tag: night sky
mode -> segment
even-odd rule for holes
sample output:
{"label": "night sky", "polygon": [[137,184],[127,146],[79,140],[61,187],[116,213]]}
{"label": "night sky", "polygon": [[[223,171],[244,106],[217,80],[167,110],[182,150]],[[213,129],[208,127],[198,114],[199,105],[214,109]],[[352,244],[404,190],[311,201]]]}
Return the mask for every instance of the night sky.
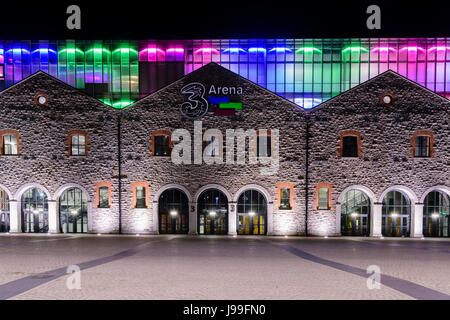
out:
{"label": "night sky", "polygon": [[[283,38],[399,37],[425,37],[450,36],[449,4],[439,1],[325,1],[318,0],[302,1],[285,0],[269,1],[201,0],[181,1],[167,0],[123,1],[64,1],[35,1],[30,3],[13,1],[2,2],[0,25],[0,39],[156,39]],[[71,4],[78,4],[82,11],[82,30],[70,31],[66,28],[66,7]],[[382,30],[367,30],[366,25],[366,10],[369,4],[378,4],[382,11]]]}

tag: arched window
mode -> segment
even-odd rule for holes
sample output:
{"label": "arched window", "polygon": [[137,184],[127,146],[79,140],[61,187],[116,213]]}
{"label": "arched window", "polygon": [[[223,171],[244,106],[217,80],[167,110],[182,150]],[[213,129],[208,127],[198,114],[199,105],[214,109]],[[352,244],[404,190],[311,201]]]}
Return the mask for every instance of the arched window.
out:
{"label": "arched window", "polygon": [[426,196],[424,200],[423,219],[423,235],[430,237],[450,237],[449,210],[449,197],[441,192],[437,191],[432,191]]}
{"label": "arched window", "polygon": [[410,219],[411,209],[410,200],[404,195],[399,191],[391,191],[387,193],[383,200],[382,207],[382,234],[386,236],[409,236],[410,232]]}
{"label": "arched window", "polygon": [[163,192],[159,198],[158,202],[159,226],[159,233],[164,234],[184,234],[188,233],[189,223],[188,225],[189,215],[189,202],[185,193],[178,189],[168,189]]}
{"label": "arched window", "polygon": [[71,156],[87,156],[88,154],[88,136],[86,132],[84,131],[71,131],[68,135],[68,155]]}
{"label": "arched window", "polygon": [[215,189],[209,189],[202,192],[198,199],[198,230],[199,234],[227,234],[228,230],[228,200],[225,194],[219,190]]}
{"label": "arched window", "polygon": [[344,196],[341,206],[341,234],[345,236],[369,236],[370,212],[370,203],[369,199],[366,194],[359,190],[349,190]]}
{"label": "arched window", "polygon": [[7,156],[21,155],[20,154],[20,136],[17,130],[3,130],[1,131],[0,132],[0,155]]}
{"label": "arched window", "polygon": [[267,203],[265,198],[259,191],[255,190],[246,190],[240,195],[238,199],[237,210],[237,220],[238,224],[237,231],[238,234],[251,235],[263,235],[266,233],[267,215]]}
{"label": "arched window", "polygon": [[38,188],[29,188],[23,195],[21,200],[22,208],[22,231],[26,233],[48,233],[48,201],[46,193],[42,190]]}
{"label": "arched window", "polygon": [[9,212],[9,199],[8,195],[4,190],[0,189],[0,232],[9,232],[10,227]]}
{"label": "arched window", "polygon": [[78,188],[70,188],[65,191],[61,196],[59,200],[60,226],[63,233],[87,233],[87,197],[83,191]]}

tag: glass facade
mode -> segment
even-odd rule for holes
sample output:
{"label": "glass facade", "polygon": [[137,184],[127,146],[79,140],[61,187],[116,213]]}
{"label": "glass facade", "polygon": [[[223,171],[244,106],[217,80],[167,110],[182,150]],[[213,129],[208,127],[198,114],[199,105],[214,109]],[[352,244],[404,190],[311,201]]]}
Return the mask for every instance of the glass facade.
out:
{"label": "glass facade", "polygon": [[216,189],[209,189],[202,192],[197,201],[198,229],[199,234],[203,235],[216,234],[214,235],[223,234],[227,234],[228,230],[228,200],[224,193]]}
{"label": "glass facade", "polygon": [[238,200],[237,207],[237,233],[241,235],[262,235],[266,234],[267,205],[266,199],[261,193],[256,190],[247,190],[241,194]]}
{"label": "glass facade", "polygon": [[344,199],[341,205],[341,234],[345,236],[369,236],[370,201],[368,197],[360,190],[350,190],[345,194]]}
{"label": "glass facade", "polygon": [[429,193],[426,197],[424,201],[423,220],[423,232],[424,236],[429,237],[450,237],[450,228],[449,219],[450,215],[449,211],[450,205],[449,206],[450,201],[448,196],[442,192],[434,191]]}
{"label": "glass facade", "polygon": [[21,200],[22,210],[22,231],[25,233],[44,233],[48,232],[48,204],[47,197],[46,193],[42,190],[38,188],[31,188],[24,193]]}
{"label": "glass facade", "polygon": [[187,234],[189,225],[189,201],[185,193],[177,189],[168,189],[161,194],[158,207],[159,213],[159,234]]}
{"label": "glass facade", "polygon": [[393,236],[391,237],[400,236],[404,237],[410,235],[410,231],[411,209],[410,200],[404,195],[399,191],[390,191],[384,198],[382,204],[382,234],[385,236]]}
{"label": "glass facade", "polygon": [[288,99],[305,108],[313,107],[385,71],[390,69],[445,97],[450,98],[450,57],[450,38],[353,38],[349,39],[252,39],[191,40],[82,41],[76,40],[50,41],[0,41],[0,90],[10,86],[37,71],[41,70],[75,87],[83,90],[107,104],[117,108],[122,108],[210,62],[214,62]]}
{"label": "glass facade", "polygon": [[87,198],[83,191],[77,188],[70,188],[63,193],[60,198],[59,202],[60,224],[61,232],[66,233],[87,233],[87,223],[88,219],[87,212]]}

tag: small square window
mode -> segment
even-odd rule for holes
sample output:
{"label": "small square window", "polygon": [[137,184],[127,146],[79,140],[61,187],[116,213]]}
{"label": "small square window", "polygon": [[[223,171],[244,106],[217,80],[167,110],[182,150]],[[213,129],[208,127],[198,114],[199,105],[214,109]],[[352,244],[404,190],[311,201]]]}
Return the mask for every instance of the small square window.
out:
{"label": "small square window", "polygon": [[327,188],[319,188],[318,193],[318,209],[321,210],[329,210],[329,189]]}
{"label": "small square window", "polygon": [[3,138],[3,154],[6,155],[17,155],[18,153],[17,136],[13,134],[11,135],[4,135]]}
{"label": "small square window", "polygon": [[342,157],[358,157],[358,138],[357,136],[347,135],[349,136],[344,136],[342,139]]}
{"label": "small square window", "polygon": [[257,139],[257,157],[271,157],[271,136],[269,135],[264,135],[266,136],[261,135],[260,137],[258,134]]}
{"label": "small square window", "polygon": [[154,155],[157,156],[170,156],[170,149],[169,136],[165,135],[159,135],[154,137]]}
{"label": "small square window", "polygon": [[282,210],[292,210],[290,202],[291,198],[290,196],[291,190],[290,188],[281,188],[280,191],[280,205],[279,209]]}
{"label": "small square window", "polygon": [[143,186],[140,186],[136,187],[136,208],[146,208],[146,188]]}
{"label": "small square window", "polygon": [[414,156],[417,157],[430,157],[430,137],[428,136],[416,136],[415,141],[415,151]]}
{"label": "small square window", "polygon": [[105,186],[101,186],[100,188],[99,186],[99,203],[98,207],[101,208],[109,208],[110,204],[109,203],[109,187]]}
{"label": "small square window", "polygon": [[83,135],[75,134],[71,136],[71,155],[74,156],[85,156],[86,154],[86,137]]}

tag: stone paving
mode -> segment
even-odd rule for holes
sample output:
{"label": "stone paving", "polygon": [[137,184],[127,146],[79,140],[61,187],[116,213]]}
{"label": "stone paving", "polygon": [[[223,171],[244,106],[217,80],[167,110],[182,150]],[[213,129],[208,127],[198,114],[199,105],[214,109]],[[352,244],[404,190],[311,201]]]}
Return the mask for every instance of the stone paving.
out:
{"label": "stone paving", "polygon": [[[14,235],[0,234],[0,299],[272,299],[445,299],[450,299],[450,239],[396,239],[344,238],[264,237],[184,236],[42,235]],[[66,271],[67,266],[76,264],[81,268],[81,289],[69,290],[66,285],[69,275]],[[381,288],[368,290],[366,269],[370,265],[379,266],[381,273]]]}

